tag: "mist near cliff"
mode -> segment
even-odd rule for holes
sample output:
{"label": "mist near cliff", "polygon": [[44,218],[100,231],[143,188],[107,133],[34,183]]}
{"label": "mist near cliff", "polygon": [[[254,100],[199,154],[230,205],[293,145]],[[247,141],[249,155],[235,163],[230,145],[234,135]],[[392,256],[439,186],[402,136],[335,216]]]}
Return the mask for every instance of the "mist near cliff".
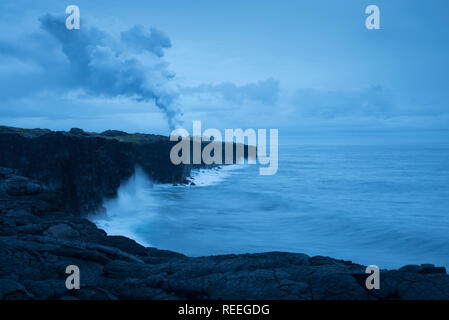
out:
{"label": "mist near cliff", "polygon": [[116,198],[109,199],[105,199],[104,207],[107,211],[100,214],[94,213],[90,215],[90,219],[94,222],[101,228],[106,231],[108,235],[119,235],[128,237],[135,240],[141,244],[148,246],[150,245],[149,240],[138,236],[135,228],[155,215],[154,211],[147,209],[157,206],[157,201],[152,194],[153,183],[143,171],[140,167],[136,167],[135,174],[121,185],[118,191]]}

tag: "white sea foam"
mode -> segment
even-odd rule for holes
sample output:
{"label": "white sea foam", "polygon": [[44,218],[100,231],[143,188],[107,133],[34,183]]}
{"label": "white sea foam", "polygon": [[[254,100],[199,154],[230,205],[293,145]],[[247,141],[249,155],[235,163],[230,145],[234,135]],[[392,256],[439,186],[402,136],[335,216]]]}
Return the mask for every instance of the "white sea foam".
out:
{"label": "white sea foam", "polygon": [[[152,245],[143,237],[139,237],[140,232],[137,230],[143,225],[145,225],[157,217],[160,203],[160,199],[157,198],[161,190],[169,190],[173,188],[178,188],[168,184],[154,184],[140,168],[136,168],[136,173],[127,181],[120,186],[117,197],[104,201],[104,206],[106,210],[106,214],[91,215],[89,218],[100,228],[106,231],[108,235],[120,235],[128,237],[146,246]],[[192,170],[191,176],[188,180],[195,183],[195,185],[200,187],[216,185],[228,178],[235,172],[243,167],[243,165],[228,165],[209,169],[198,169]]]}
{"label": "white sea foam", "polygon": [[135,231],[136,227],[146,222],[154,216],[154,210],[148,210],[157,206],[157,202],[154,198],[151,191],[153,186],[151,181],[140,168],[136,168],[136,173],[119,188],[117,198],[106,200],[104,204],[106,211],[106,215],[95,215],[90,218],[98,227],[106,231],[108,235],[119,235],[131,238],[144,245],[149,246],[148,242],[138,236]]}
{"label": "white sea foam", "polygon": [[217,185],[235,173],[236,170],[242,169],[245,166],[236,164],[234,165],[229,165],[208,169],[195,169],[191,171],[191,176],[188,180],[192,182],[197,186],[202,186],[200,187]]}

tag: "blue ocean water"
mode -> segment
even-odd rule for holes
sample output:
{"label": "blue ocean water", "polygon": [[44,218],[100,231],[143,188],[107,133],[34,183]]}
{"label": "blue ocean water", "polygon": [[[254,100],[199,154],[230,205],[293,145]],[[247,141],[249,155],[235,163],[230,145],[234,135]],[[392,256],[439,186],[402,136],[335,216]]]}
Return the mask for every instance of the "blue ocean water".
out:
{"label": "blue ocean water", "polygon": [[140,172],[120,188],[118,198],[106,202],[107,218],[98,217],[93,220],[110,234],[125,235],[145,244],[194,256],[275,251],[285,251],[327,256],[388,268],[395,268],[408,264],[432,263],[449,267],[449,147],[416,145],[303,145],[285,142],[279,148],[279,170],[275,176],[259,176],[257,165],[238,165],[194,172],[195,186],[154,185]]}

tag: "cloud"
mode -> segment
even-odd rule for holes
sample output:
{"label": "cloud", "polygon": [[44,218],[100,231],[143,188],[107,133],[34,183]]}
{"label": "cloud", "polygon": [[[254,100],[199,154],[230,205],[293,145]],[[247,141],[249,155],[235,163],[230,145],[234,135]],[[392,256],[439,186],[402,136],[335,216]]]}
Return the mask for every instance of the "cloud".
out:
{"label": "cloud", "polygon": [[401,111],[394,106],[392,94],[382,86],[376,85],[362,90],[346,91],[329,91],[310,89],[298,89],[293,96],[291,101],[298,113],[303,116],[320,118],[325,119],[332,119],[342,117],[360,117],[387,118],[399,115]]}
{"label": "cloud", "polygon": [[[44,32],[35,32],[26,35],[16,41],[0,39],[1,60],[8,62],[0,65],[2,73],[0,81],[5,86],[0,95],[3,101],[22,102],[27,97],[39,104],[38,100],[52,95],[56,97],[66,95],[71,92],[79,92],[78,97],[116,99],[125,97],[138,102],[152,102],[163,112],[171,129],[180,124],[179,118],[182,114],[179,109],[177,101],[179,94],[176,88],[171,84],[174,74],[168,70],[168,65],[162,58],[164,49],[171,48],[170,39],[161,32],[154,28],[147,30],[142,26],[135,26],[116,37],[96,28],[83,26],[78,30],[68,30],[65,26],[65,17],[47,14],[39,19],[41,28]],[[17,113],[9,108],[1,111]],[[52,110],[58,106],[51,106]],[[28,108],[22,108],[24,112]]]}
{"label": "cloud", "polygon": [[156,29],[152,29],[151,33],[147,34],[142,26],[136,26],[122,34],[122,42],[117,42],[107,34],[95,28],[88,28],[84,27],[79,30],[67,30],[64,17],[56,17],[48,14],[40,19],[41,27],[53,36],[60,42],[62,49],[70,64],[70,78],[73,86],[85,90],[89,95],[113,97],[125,96],[133,98],[139,101],[154,101],[157,107],[163,111],[169,123],[169,128],[174,128],[179,122],[180,112],[176,105],[178,93],[169,86],[168,82],[174,75],[167,70],[167,64],[157,58],[150,67],[144,65],[138,57],[129,53],[126,44],[134,43],[135,48],[141,40],[139,50],[153,53],[159,59],[163,54],[163,48],[170,47],[170,40]]}
{"label": "cloud", "polygon": [[[85,19],[80,30],[66,30],[64,17],[45,15],[40,20],[40,29],[34,23],[20,33],[3,32],[0,36],[0,119],[24,119],[34,127],[33,119],[46,119],[45,125],[61,123],[85,123],[91,128],[111,125],[132,131],[144,126],[140,120],[144,119],[150,132],[156,128],[166,131],[166,122],[161,120],[165,116],[171,128],[180,124],[181,113],[179,109],[181,103],[186,114],[183,118],[187,125],[193,120],[203,120],[210,127],[240,127],[309,128],[313,130],[357,128],[361,130],[369,128],[448,128],[448,110],[442,93],[433,94],[427,88],[413,87],[413,94],[406,95],[387,82],[372,80],[383,85],[375,85],[362,89],[344,90],[358,85],[349,83],[331,84],[324,90],[303,88],[292,89],[296,84],[286,83],[287,87],[281,88],[279,80],[270,78],[245,84],[244,76],[235,74],[235,78],[242,82],[221,81],[219,72],[214,72],[214,77],[200,85],[189,85],[189,79],[198,83],[198,74],[202,76],[204,64],[194,64],[185,69],[178,67],[183,79],[177,79],[169,69],[165,58],[166,50],[172,47],[171,39],[160,30],[139,25],[114,33],[87,25]],[[185,65],[186,60],[176,60],[186,48],[182,48],[172,57],[179,66]],[[192,56],[201,56],[201,51],[193,51]],[[303,85],[308,81],[295,78]],[[221,64],[219,57],[212,63]],[[288,79],[281,78],[283,85]],[[177,82],[185,85],[176,87]],[[311,85],[318,85],[311,79]],[[260,70],[266,71],[261,64]]]}
{"label": "cloud", "polygon": [[161,58],[164,54],[163,50],[171,47],[171,42],[169,38],[162,32],[155,28],[151,28],[148,30],[141,25],[136,25],[129,30],[121,33],[121,41],[125,44],[139,52],[146,51],[151,52],[157,56]]}
{"label": "cloud", "polygon": [[261,103],[265,105],[275,105],[278,101],[280,89],[280,85],[279,81],[272,78],[259,81],[255,83],[250,83],[245,85],[239,86],[231,82],[224,82],[217,84],[204,84],[194,87],[184,87],[181,89],[183,94],[208,94],[219,95],[220,97],[228,102],[235,104],[241,104],[247,102],[254,102]]}

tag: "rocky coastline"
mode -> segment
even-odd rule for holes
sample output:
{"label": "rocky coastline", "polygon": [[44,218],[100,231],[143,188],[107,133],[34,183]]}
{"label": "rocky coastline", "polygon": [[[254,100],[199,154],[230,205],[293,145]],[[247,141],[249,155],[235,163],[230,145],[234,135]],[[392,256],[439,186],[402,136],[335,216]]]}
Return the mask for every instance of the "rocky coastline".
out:
{"label": "rocky coastline", "polygon": [[[40,129],[28,130],[0,126],[0,299],[202,299],[304,299],[308,300],[341,299],[383,300],[394,299],[449,299],[449,278],[445,268],[432,265],[409,265],[396,270],[380,270],[381,286],[379,290],[369,290],[365,288],[366,267],[352,262],[321,256],[311,257],[306,254],[275,252],[191,258],[179,253],[145,247],[126,237],[108,235],[83,216],[91,210],[101,210],[103,198],[115,197],[121,182],[133,175],[137,164],[155,181],[162,183],[185,183],[193,166],[171,164],[168,156],[171,142],[164,136],[131,134],[118,131],[107,131],[99,134],[73,129],[69,132],[55,132]],[[77,265],[80,270],[80,290],[68,290],[64,284],[67,276],[65,272],[67,265]]]}

